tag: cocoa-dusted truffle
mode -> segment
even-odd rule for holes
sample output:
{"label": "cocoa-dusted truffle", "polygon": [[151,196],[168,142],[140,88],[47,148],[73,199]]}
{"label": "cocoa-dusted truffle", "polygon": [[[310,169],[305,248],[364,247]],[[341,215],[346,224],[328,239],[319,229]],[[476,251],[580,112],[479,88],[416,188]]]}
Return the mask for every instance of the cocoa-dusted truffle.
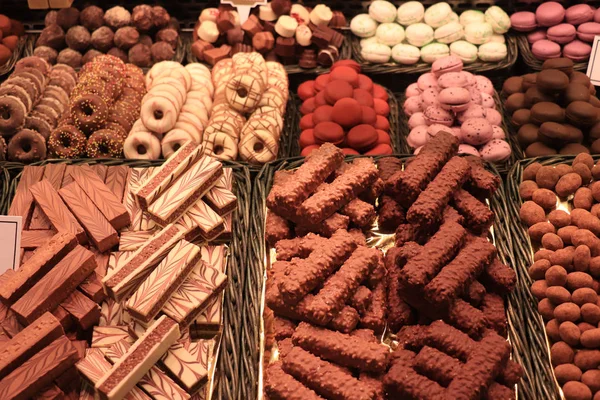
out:
{"label": "cocoa-dusted truffle", "polygon": [[124,62],[127,63],[129,59],[128,54],[123,50],[119,48],[115,47],[114,47],[108,51],[107,54],[110,55],[114,56],[120,59]]}
{"label": "cocoa-dusted truffle", "polygon": [[286,15],[290,13],[292,4],[290,0],[272,0],[270,4],[271,7],[273,11],[277,16]]}
{"label": "cocoa-dusted truffle", "polygon": [[156,28],[160,29],[165,27],[169,24],[170,16],[166,9],[160,6],[153,6],[152,9],[152,18],[153,24]]}
{"label": "cocoa-dusted truffle", "polygon": [[81,67],[83,57],[81,53],[75,50],[68,48],[61,50],[57,57],[57,63],[66,64],[74,68],[78,68]]}
{"label": "cocoa-dusted truffle", "polygon": [[99,51],[94,49],[90,49],[84,54],[82,60],[82,64],[84,65],[89,62],[90,62],[96,57],[105,53],[103,53]]}
{"label": "cocoa-dusted truffle", "polygon": [[213,45],[208,42],[203,41],[201,40],[197,40],[192,44],[191,49],[191,50],[193,54],[199,61],[203,61],[204,59],[204,52],[206,51],[214,48]]}
{"label": "cocoa-dusted truffle", "polygon": [[174,50],[169,43],[163,42],[157,42],[152,45],[151,50],[152,58],[155,63],[168,60],[172,60],[175,54]]}
{"label": "cocoa-dusted truffle", "polygon": [[34,49],[34,51],[33,55],[41,58],[45,60],[50,64],[55,65],[58,54],[58,52],[54,49],[50,47],[46,46],[39,46]]}
{"label": "cocoa-dusted truffle", "polygon": [[70,28],[79,24],[79,9],[72,7],[64,8],[58,11],[56,18],[56,22],[62,29],[66,31]]}
{"label": "cocoa-dusted truffle", "polygon": [[176,30],[178,33],[180,29],[180,22],[175,17],[171,17],[167,26],[167,28],[170,28]]}
{"label": "cocoa-dusted truffle", "polygon": [[81,52],[85,50],[89,47],[91,39],[90,32],[83,26],[80,25],[69,28],[65,37],[66,42],[68,47]]}
{"label": "cocoa-dusted truffle", "polygon": [[128,54],[129,62],[139,67],[150,67],[152,64],[152,55],[150,47],[144,44],[138,43],[129,50]]}
{"label": "cocoa-dusted truffle", "polygon": [[46,15],[44,20],[45,26],[46,27],[53,25],[57,23],[57,16],[58,12],[54,10],[50,10]]}
{"label": "cocoa-dusted truffle", "polygon": [[149,47],[151,47],[153,43],[153,42],[152,38],[148,35],[140,35],[139,40],[138,42],[146,45]]}
{"label": "cocoa-dusted truffle", "polygon": [[116,30],[117,29],[129,25],[131,21],[131,15],[129,11],[124,8],[120,6],[116,6],[106,11],[104,15],[104,20],[105,24],[112,28]]}
{"label": "cocoa-dusted truffle", "polygon": [[54,24],[46,27],[42,31],[36,42],[36,47],[41,46],[47,46],[52,48],[58,50],[63,48],[65,43],[65,34],[63,30],[60,26]]}
{"label": "cocoa-dusted truffle", "polygon": [[179,36],[178,32],[176,30],[168,28],[166,28],[159,31],[156,36],[156,41],[162,41],[168,43],[174,49],[176,49]]}
{"label": "cocoa-dusted truffle", "polygon": [[91,36],[91,45],[96,49],[102,52],[106,52],[113,47],[113,43],[114,35],[113,31],[107,26],[102,26],[93,32]]}
{"label": "cocoa-dusted truffle", "polygon": [[80,23],[90,31],[93,31],[104,25],[104,11],[100,7],[96,6],[88,6],[82,10],[79,17],[80,19]]}
{"label": "cocoa-dusted truffle", "polygon": [[131,19],[132,19],[132,23],[140,32],[144,32],[148,31],[153,28],[154,24],[152,18],[152,7],[148,5],[144,4],[143,5],[139,5],[133,8]]}
{"label": "cocoa-dusted truffle", "polygon": [[117,47],[123,50],[127,50],[134,46],[134,45],[138,43],[139,39],[139,32],[135,28],[131,27],[122,27],[117,30],[114,36],[114,42]]}

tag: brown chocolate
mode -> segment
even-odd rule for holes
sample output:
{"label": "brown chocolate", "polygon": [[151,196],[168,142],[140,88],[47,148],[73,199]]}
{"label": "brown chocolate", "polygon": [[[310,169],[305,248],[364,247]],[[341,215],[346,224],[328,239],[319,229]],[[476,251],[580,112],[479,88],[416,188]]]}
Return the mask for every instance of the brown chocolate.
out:
{"label": "brown chocolate", "polygon": [[75,320],[81,329],[86,330],[95,325],[97,325],[100,317],[100,308],[96,303],[77,290],[75,290],[60,304]]}

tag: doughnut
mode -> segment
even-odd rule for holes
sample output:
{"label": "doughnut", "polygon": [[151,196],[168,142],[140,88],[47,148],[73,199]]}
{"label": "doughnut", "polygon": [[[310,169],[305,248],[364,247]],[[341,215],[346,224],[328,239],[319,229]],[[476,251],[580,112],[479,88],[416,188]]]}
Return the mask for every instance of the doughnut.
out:
{"label": "doughnut", "polygon": [[35,84],[28,79],[21,77],[12,77],[12,74],[3,85],[9,84],[13,84],[21,87],[26,90],[32,101],[34,103],[36,102],[41,94]]}
{"label": "doughnut", "polygon": [[47,151],[45,139],[42,135],[35,131],[27,129],[23,129],[12,137],[8,145],[7,154],[10,161],[29,163],[39,161],[45,159]]}
{"label": "doughnut", "polygon": [[69,104],[69,99],[68,92],[63,89],[63,88],[56,86],[47,86],[45,91],[44,93],[44,97],[49,97],[54,98],[61,102],[62,104],[67,105]]}
{"label": "doughnut", "polygon": [[63,125],[53,131],[48,138],[48,149],[51,155],[60,158],[79,158],[85,155],[86,145],[86,137],[75,125]]}
{"label": "doughnut", "polygon": [[146,86],[149,90],[152,86],[153,80],[159,76],[163,73],[171,69],[184,68],[180,63],[173,61],[163,61],[158,63],[157,63],[150,69],[146,75],[145,82],[146,82]]}
{"label": "doughnut", "polygon": [[26,107],[28,113],[31,109],[33,104],[31,99],[26,90],[19,86],[10,84],[5,84],[7,85],[0,86],[0,96],[13,96],[19,98]]}
{"label": "doughnut", "polygon": [[237,75],[227,83],[225,90],[225,94],[227,101],[232,108],[242,113],[251,113],[258,105],[264,91],[264,84],[259,76],[252,72],[247,72],[242,75]]}
{"label": "doughnut", "polygon": [[179,111],[174,102],[167,97],[156,95],[142,103],[140,114],[144,124],[149,130],[161,133],[165,133],[171,130],[175,125]]}
{"label": "doughnut", "polygon": [[0,138],[0,161],[5,161],[6,159],[6,143],[3,137],[1,135]]}
{"label": "doughnut", "polygon": [[121,158],[123,153],[123,145],[124,141],[122,137],[114,131],[107,129],[101,129],[94,132],[88,139],[86,148],[87,156],[93,158]]}
{"label": "doughnut", "polygon": [[37,88],[39,93],[42,93],[45,85],[45,80],[44,76],[37,75],[42,73],[37,70],[29,68],[25,68],[20,71],[12,74],[11,73],[11,77],[22,77],[31,81]]}
{"label": "doughnut", "polygon": [[47,121],[42,118],[37,117],[29,115],[26,119],[24,127],[27,129],[35,131],[42,135],[47,140],[50,135],[52,130],[52,126]]}
{"label": "doughnut", "polygon": [[239,146],[239,153],[241,158],[249,163],[258,164],[263,164],[276,159],[279,148],[279,143],[278,139],[274,138],[272,134],[266,130],[258,130],[254,131],[251,131],[242,137]]}
{"label": "doughnut", "polygon": [[128,136],[128,131],[121,125],[117,123],[108,121],[105,125],[104,129],[108,129],[113,131],[124,139]]}
{"label": "doughnut", "polygon": [[17,63],[14,68],[15,72],[20,70],[24,68],[32,68],[40,70],[45,76],[51,68],[47,61],[42,58],[35,56],[30,56],[21,59]]}
{"label": "doughnut", "polygon": [[193,139],[189,133],[183,130],[179,129],[173,129],[165,135],[162,141],[161,145],[162,153],[164,158],[168,158],[181,147],[186,143],[193,140]]}
{"label": "doughnut", "polygon": [[123,144],[123,150],[126,159],[138,159],[155,160],[160,158],[161,152],[161,147],[160,140],[149,132],[138,131],[136,132],[132,132],[125,140]]}
{"label": "doughnut", "polygon": [[45,96],[40,99],[38,105],[41,105],[49,107],[56,112],[58,116],[62,115],[65,109],[65,104],[56,99],[52,97],[47,97]]}
{"label": "doughnut", "polygon": [[237,140],[224,132],[215,131],[209,135],[205,135],[204,146],[204,153],[221,160],[236,160],[238,153],[238,145]]}
{"label": "doughnut", "polygon": [[0,135],[5,136],[9,136],[15,133],[23,127],[26,119],[27,111],[26,107],[21,100],[13,96],[0,97]]}
{"label": "doughnut", "polygon": [[71,104],[70,113],[78,128],[84,133],[89,134],[101,128],[106,121],[108,114],[108,108],[105,101],[100,96],[92,94],[78,96]]}
{"label": "doughnut", "polygon": [[55,109],[49,106],[39,103],[38,103],[31,112],[30,115],[35,116],[41,115],[47,117],[47,119],[53,127],[56,126],[60,115]]}
{"label": "doughnut", "polygon": [[181,115],[184,114],[180,114],[180,118],[175,125],[174,129],[179,129],[184,130],[189,133],[195,143],[199,144],[202,142],[203,134],[203,127],[199,128],[193,123],[186,120],[182,120]]}
{"label": "doughnut", "polygon": [[78,75],[74,68],[65,64],[57,64],[53,66],[51,73],[51,75],[57,72],[58,71],[62,71],[66,72],[75,80],[77,80]]}

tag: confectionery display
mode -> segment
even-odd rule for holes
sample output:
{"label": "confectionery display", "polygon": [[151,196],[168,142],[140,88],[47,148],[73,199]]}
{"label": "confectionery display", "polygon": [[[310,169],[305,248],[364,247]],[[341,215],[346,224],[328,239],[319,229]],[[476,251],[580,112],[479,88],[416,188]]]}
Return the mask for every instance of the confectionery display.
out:
{"label": "confectionery display", "polygon": [[510,18],[513,30],[524,33],[530,46],[530,50],[534,57],[542,61],[554,58],[565,57],[577,62],[583,62],[587,63],[592,49],[591,45],[596,35],[600,33],[600,16],[593,7],[587,4],[580,4],[576,3],[566,9],[560,2],[549,1],[539,5],[535,11],[522,11],[512,14]]}
{"label": "confectionery display", "polygon": [[69,109],[69,98],[76,84],[76,73],[71,66],[63,64],[50,65],[44,59],[34,56],[23,58],[17,62],[14,71],[5,81],[0,84],[0,111],[2,115],[0,122],[0,160],[6,160],[27,163],[43,160],[47,157],[51,133],[59,123],[60,118]]}
{"label": "confectionery display", "polygon": [[[271,321],[266,353],[277,347],[277,356],[266,355],[264,391],[270,398],[290,399],[299,393],[305,398],[343,399],[358,398],[378,399],[488,398],[515,399],[514,385],[521,379],[522,367],[508,358],[512,347],[506,340],[507,324],[503,298],[514,289],[517,274],[497,258],[495,246],[485,237],[494,220],[494,214],[480,198],[492,197],[499,184],[499,178],[486,170],[478,157],[457,157],[459,140],[451,134],[440,131],[407,166],[395,158],[382,158],[376,163],[370,158],[359,158],[345,164],[342,150],[328,143],[315,150],[297,170],[276,172],[273,186],[267,198],[266,241],[274,248],[275,258],[268,269],[265,292],[265,321]],[[394,245],[384,253],[378,246],[368,246],[366,239],[375,221],[393,237]],[[396,334],[397,344],[390,347],[381,341],[381,335],[386,329]]]}
{"label": "confectionery display", "polygon": [[97,6],[88,6],[80,10],[74,7],[64,8],[47,12],[45,19],[45,26],[35,43],[34,55],[44,58],[51,64],[62,63],[78,68],[91,61],[100,54],[108,54],[119,58],[126,63],[131,63],[139,67],[151,67],[154,63],[166,60],[172,60],[175,56],[179,40],[179,22],[170,16],[164,7],[141,4],[134,7],[131,11],[119,6],[104,10]]}
{"label": "confectionery display", "polygon": [[216,353],[219,338],[215,336],[221,325],[221,298],[228,281],[225,266],[225,246],[205,244],[226,232],[225,220],[237,207],[237,199],[232,190],[231,169],[225,169],[193,142],[187,142],[162,166],[154,168],[130,168],[123,166],[53,164],[25,167],[8,214],[23,217],[20,269],[5,272],[0,279],[0,399],[64,398],[99,398],[189,399],[193,396],[204,398],[211,395]]}
{"label": "confectionery display", "polygon": [[477,61],[488,62],[497,62],[506,58],[508,51],[504,34],[511,28],[511,20],[505,11],[497,6],[492,6],[484,11],[476,10],[466,10],[459,15],[453,11],[452,6],[445,2],[437,2],[426,9],[420,1],[406,2],[397,7],[389,1],[377,0],[369,3],[368,14],[359,14],[350,21],[350,28],[353,34],[360,39],[360,55],[365,61],[378,64],[392,62],[406,65],[410,65],[422,62],[430,64],[442,57],[452,55],[459,57],[466,65]]}
{"label": "confectionery display", "polygon": [[338,30],[347,26],[346,18],[342,12],[332,11],[326,4],[319,4],[312,8],[307,8],[301,4],[294,4],[289,0],[272,0],[255,8],[250,16],[245,22],[241,23],[238,12],[228,5],[222,5],[218,8],[205,8],[199,16],[194,28],[191,52],[196,60],[213,65],[221,59],[230,57],[241,52],[260,52],[267,61],[278,61],[285,65],[297,65],[303,69],[312,69],[320,66],[328,68],[340,57],[340,50],[344,41],[344,35]]}
{"label": "confectionery display", "polygon": [[367,76],[361,73],[360,65],[353,60],[342,60],[333,64],[329,73],[320,75],[317,79],[304,82],[298,88],[298,95],[303,102],[300,111],[302,117],[299,123],[301,132],[299,139],[302,156],[308,156],[324,143],[331,143],[341,148],[345,155],[384,155],[393,153],[390,135],[390,125],[389,120],[390,108],[388,92],[381,86],[375,83]]}
{"label": "confectionery display", "polygon": [[430,72],[421,75],[416,82],[408,86],[405,93],[406,99],[403,105],[403,110],[408,120],[409,133],[407,139],[408,144],[416,153],[440,131],[449,132],[459,139],[460,145],[458,150],[459,154],[470,154],[491,162],[503,162],[511,156],[511,149],[506,140],[506,133],[503,127],[503,116],[498,110],[497,96],[493,85],[489,78],[463,71],[463,61],[457,56],[447,56],[434,62]]}
{"label": "confectionery display", "polygon": [[520,210],[520,221],[527,227],[531,242],[537,251],[529,268],[529,274],[532,281],[531,292],[538,301],[538,310],[544,320],[547,335],[551,345],[550,356],[556,378],[567,398],[593,398],[599,390],[596,369],[596,355],[600,345],[596,339],[599,311],[598,307],[599,249],[598,191],[600,166],[589,154],[580,154],[570,163],[543,166],[538,162],[531,163],[524,169],[519,189],[522,202]]}
{"label": "confectionery display", "polygon": [[573,61],[567,58],[557,58],[544,62],[542,71],[521,76],[511,77],[504,82],[502,92],[506,99],[504,104],[507,115],[517,132],[517,139],[526,157],[560,154],[600,153],[600,127],[597,123],[599,101],[595,94],[596,90],[584,73],[573,70]]}
{"label": "confectionery display", "polygon": [[143,72],[140,68],[132,64],[126,64],[117,57],[109,55],[100,55],[83,67],[77,76],[77,83],[70,94],[67,109],[63,112],[57,127],[53,129],[47,138],[49,158],[80,158],[86,156],[90,158],[121,158],[123,153],[123,143],[140,112],[140,104],[146,91]]}
{"label": "confectionery display", "polygon": [[5,15],[0,14],[0,67],[5,66],[13,57],[13,53],[16,51],[19,44],[20,37],[24,36],[25,32],[25,28],[21,22],[14,19],[11,19]]}

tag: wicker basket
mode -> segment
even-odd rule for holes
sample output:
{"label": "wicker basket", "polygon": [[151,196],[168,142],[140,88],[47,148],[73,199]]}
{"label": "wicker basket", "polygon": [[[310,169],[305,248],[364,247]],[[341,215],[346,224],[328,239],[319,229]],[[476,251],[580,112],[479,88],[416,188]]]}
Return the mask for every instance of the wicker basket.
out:
{"label": "wicker basket", "polygon": [[[319,74],[326,73],[331,69],[319,66],[311,69],[302,68],[296,64],[294,65],[284,65],[286,71],[288,75],[299,74]],[[339,50],[339,59],[350,59],[352,54],[352,50],[349,43],[350,37],[349,31],[341,31],[344,35],[344,40]],[[188,63],[193,63],[200,62],[192,52],[191,47],[193,40],[191,37],[186,37],[186,41],[185,45],[186,49],[186,58]],[[204,63],[208,67],[212,69],[211,65]]]}
{"label": "wicker basket", "polygon": [[[536,71],[541,71],[544,60],[540,60],[532,54],[531,46],[528,41],[526,35],[521,34],[516,36],[518,44],[518,49],[521,56],[523,60],[529,69]],[[574,62],[574,70],[586,72],[588,65],[588,61],[584,62]]]}
{"label": "wicker basket", "polygon": [[[251,226],[250,237],[255,238],[250,243],[248,249],[247,285],[245,291],[245,299],[243,327],[244,331],[244,340],[241,356],[243,360],[242,385],[248,389],[246,400],[256,400],[259,370],[260,342],[261,299],[262,283],[264,281],[266,245],[264,240],[266,211],[266,198],[272,186],[274,174],[277,170],[297,168],[303,163],[303,159],[293,158],[267,164],[257,176],[253,186]],[[507,314],[508,322],[508,336],[513,348],[512,359],[525,366],[531,356],[525,327],[527,320],[522,318],[522,300],[518,295],[523,291],[519,290],[508,296]],[[515,264],[513,258],[513,245],[507,220],[509,213],[505,188],[502,184],[490,202],[491,208],[497,216],[493,227],[499,256],[503,262],[511,266]],[[550,399],[554,397],[539,397],[538,394],[548,392],[536,390],[544,382],[527,367],[523,381],[518,386],[518,398],[535,399]],[[493,165],[487,164],[488,169],[498,176],[498,172]],[[398,156],[401,160],[408,161],[412,157]],[[351,159],[356,157],[346,157]]]}
{"label": "wicker basket", "polygon": [[5,65],[0,66],[0,79],[6,75],[10,74],[15,66],[18,60],[21,58],[24,51],[29,40],[29,34],[24,36],[20,37],[17,43],[17,46],[13,52],[11,57]]}
{"label": "wicker basket", "polygon": [[[506,141],[510,144],[511,150],[511,157],[505,162],[496,164],[495,168],[503,175],[507,174],[514,163],[518,160],[523,158],[523,154],[517,141],[516,138],[508,128],[505,118],[503,103],[497,92],[493,96],[495,100],[497,109],[503,117],[502,126],[506,134]],[[413,149],[406,143],[406,138],[410,132],[408,121],[409,117],[404,112],[403,105],[406,98],[404,93],[398,93],[399,114],[399,128],[400,134],[404,136],[403,140],[406,146],[404,153],[409,154],[413,153]]]}
{"label": "wicker basket", "polygon": [[[221,350],[219,355],[215,381],[215,399],[245,399],[245,388],[241,384],[240,374],[243,360],[238,356],[243,340],[241,327],[243,317],[239,311],[243,307],[245,294],[247,267],[249,261],[246,243],[250,242],[246,235],[250,228],[250,202],[251,187],[250,172],[246,167],[238,163],[224,163],[224,168],[231,168],[235,177],[234,191],[238,200],[238,206],[232,217],[234,222],[227,273],[229,282],[224,292],[223,323]],[[0,214],[6,214],[16,190],[24,165],[19,163],[0,162]],[[161,165],[163,161],[100,159],[77,159],[75,160],[47,160],[32,165],[44,165],[49,163],[88,164],[102,164],[110,166],[119,165],[126,165],[133,168],[155,167]]]}

